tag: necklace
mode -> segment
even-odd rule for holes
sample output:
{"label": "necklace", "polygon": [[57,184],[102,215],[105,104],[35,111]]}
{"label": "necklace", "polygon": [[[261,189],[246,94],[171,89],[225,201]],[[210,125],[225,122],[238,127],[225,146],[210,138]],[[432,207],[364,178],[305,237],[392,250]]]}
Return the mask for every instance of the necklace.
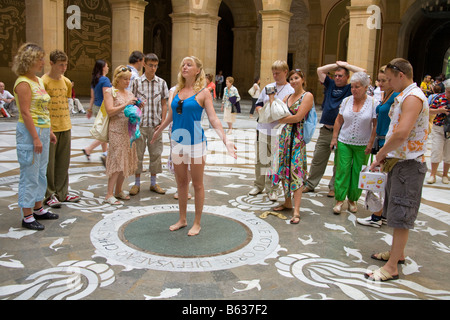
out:
{"label": "necklace", "polygon": [[277,89],[277,94],[276,92],[277,95],[281,93],[282,89],[283,90],[287,83],[285,84],[284,84],[282,88],[279,90],[278,89],[278,85],[276,85]]}

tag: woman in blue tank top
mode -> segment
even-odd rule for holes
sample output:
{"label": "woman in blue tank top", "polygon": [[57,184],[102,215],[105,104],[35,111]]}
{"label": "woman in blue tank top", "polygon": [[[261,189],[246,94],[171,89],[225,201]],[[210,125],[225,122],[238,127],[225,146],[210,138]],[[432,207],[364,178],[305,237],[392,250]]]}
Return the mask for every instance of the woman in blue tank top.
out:
{"label": "woman in blue tank top", "polygon": [[203,175],[206,158],[206,137],[201,126],[201,116],[204,109],[212,126],[222,140],[231,156],[237,158],[234,143],[227,139],[220,121],[215,112],[211,95],[208,90],[203,90],[205,86],[205,73],[201,62],[198,58],[191,56],[183,59],[180,66],[180,71],[178,75],[178,83],[175,90],[175,97],[169,103],[168,114],[165,120],[154,133],[151,143],[155,141],[166,127],[173,121],[171,138],[172,152],[172,157],[177,184],[180,215],[178,221],[169,227],[170,231],[178,230],[187,226],[186,218],[189,182],[188,170],[190,170],[195,193],[195,218],[192,228],[188,231],[189,236],[197,235],[201,228],[201,218],[204,202],[204,192]]}

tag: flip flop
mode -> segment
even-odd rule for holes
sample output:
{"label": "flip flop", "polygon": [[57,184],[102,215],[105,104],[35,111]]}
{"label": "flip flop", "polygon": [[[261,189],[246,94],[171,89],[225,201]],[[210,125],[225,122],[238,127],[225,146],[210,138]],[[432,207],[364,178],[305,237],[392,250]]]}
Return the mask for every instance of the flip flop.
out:
{"label": "flip flop", "polygon": [[105,203],[109,203],[111,205],[122,205],[123,203],[123,202],[118,200],[113,196],[109,198],[104,200]]}
{"label": "flip flop", "polygon": [[287,210],[291,210],[294,208],[290,208],[283,206],[285,205],[281,205],[272,209],[275,211],[282,211]]}
{"label": "flip flop", "polygon": [[369,280],[375,281],[379,281],[383,282],[391,280],[395,280],[399,279],[399,276],[397,275],[392,275],[388,272],[382,267],[378,269],[373,271],[371,274],[367,273],[364,274],[365,278]]}
{"label": "flip flop", "polygon": [[[290,224],[297,224],[299,223],[301,218],[300,219],[300,215],[295,215],[295,217],[294,215],[290,221]],[[298,219],[299,220],[294,220],[294,219]]]}
{"label": "flip flop", "polygon": [[87,158],[87,160],[90,160],[90,154],[86,154],[88,153],[84,150],[86,149],[82,149],[82,151]]}
{"label": "flip flop", "polygon": [[119,194],[115,195],[116,198],[123,200],[130,200],[130,196],[126,195],[122,190]]}
{"label": "flip flop", "polygon": [[[371,257],[371,258],[379,261],[383,261],[385,262],[389,260],[390,256],[390,251],[386,251],[386,252],[372,254]],[[400,260],[399,259],[398,264],[405,264],[405,260]]]}

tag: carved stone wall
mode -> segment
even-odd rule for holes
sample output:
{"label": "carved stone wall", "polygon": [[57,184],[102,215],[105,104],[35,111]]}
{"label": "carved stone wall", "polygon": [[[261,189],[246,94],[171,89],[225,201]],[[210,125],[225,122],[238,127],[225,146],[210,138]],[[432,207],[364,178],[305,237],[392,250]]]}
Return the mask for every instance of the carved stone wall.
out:
{"label": "carved stone wall", "polygon": [[111,28],[112,24],[112,15],[110,6],[108,0],[65,0],[64,7],[66,8],[71,5],[75,5],[79,6],[81,14],[81,29],[66,29],[65,40],[65,51],[69,57],[69,64],[66,74],[68,78],[75,82],[75,90],[77,95],[90,96],[90,83],[92,70],[96,60],[101,59],[105,60],[109,65],[111,70],[112,50],[112,32]]}
{"label": "carved stone wall", "polygon": [[25,0],[0,0],[0,81],[4,82],[7,90],[11,92],[16,78],[15,74],[11,71],[12,61],[18,49],[26,40]]}

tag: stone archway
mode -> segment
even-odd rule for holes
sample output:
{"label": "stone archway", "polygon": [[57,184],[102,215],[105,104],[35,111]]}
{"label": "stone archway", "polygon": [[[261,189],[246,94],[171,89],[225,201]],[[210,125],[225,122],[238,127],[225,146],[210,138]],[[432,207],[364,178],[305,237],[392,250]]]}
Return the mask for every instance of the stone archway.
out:
{"label": "stone archway", "polygon": [[151,0],[145,9],[144,20],[144,39],[143,54],[154,53],[159,57],[159,66],[156,74],[163,79],[169,84],[171,83],[172,49],[172,22],[169,15],[173,11],[171,1],[163,0]]}
{"label": "stone archway", "polygon": [[450,45],[450,37],[448,31],[450,27],[450,22],[449,18],[432,18],[424,16],[421,11],[421,7],[419,2],[414,2],[407,10],[401,19],[402,25],[399,32],[398,45],[398,56],[408,59],[411,63],[414,69],[414,81],[420,83],[425,74],[430,74],[434,77],[442,72],[443,62],[446,53]]}
{"label": "stone archway", "polygon": [[[217,71],[223,70],[225,76],[232,76],[235,80],[234,84],[237,88],[242,96],[246,96],[248,88],[252,86],[255,75],[255,60],[258,59],[257,54],[257,46],[258,16],[254,1],[250,0],[223,0],[219,10],[219,16],[221,19],[219,22],[219,28],[217,54],[218,59],[216,63],[217,67]],[[228,30],[233,34],[225,38],[221,38],[220,33],[221,25],[228,25]],[[218,50],[228,50],[225,56],[229,61],[227,65],[221,67],[222,61],[219,60],[224,53]],[[231,46],[226,48],[221,41],[226,41],[225,45]],[[231,73],[227,74],[228,69]]]}

